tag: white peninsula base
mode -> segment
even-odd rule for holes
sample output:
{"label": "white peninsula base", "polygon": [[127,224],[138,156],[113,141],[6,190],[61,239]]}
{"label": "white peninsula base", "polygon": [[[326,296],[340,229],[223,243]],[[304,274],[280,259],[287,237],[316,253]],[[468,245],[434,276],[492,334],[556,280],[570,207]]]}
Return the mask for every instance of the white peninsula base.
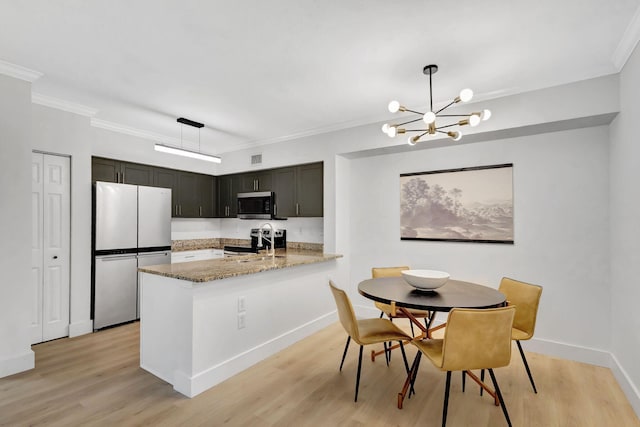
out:
{"label": "white peninsula base", "polygon": [[142,368],[173,385],[175,390],[189,397],[193,397],[256,363],[336,321],[335,306],[328,287],[328,277],[336,268],[335,261],[331,261],[197,283],[145,272],[140,273],[141,298],[140,345],[140,363]]}

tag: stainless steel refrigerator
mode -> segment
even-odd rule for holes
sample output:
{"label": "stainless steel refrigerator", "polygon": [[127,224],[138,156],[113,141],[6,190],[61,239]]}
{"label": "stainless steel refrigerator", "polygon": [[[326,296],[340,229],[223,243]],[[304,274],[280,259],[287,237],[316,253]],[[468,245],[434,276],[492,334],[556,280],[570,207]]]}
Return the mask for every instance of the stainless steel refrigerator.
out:
{"label": "stainless steel refrigerator", "polygon": [[171,189],[102,182],[95,182],[94,228],[93,309],[94,330],[134,320],[139,318],[139,295],[137,267],[142,266],[171,263]]}

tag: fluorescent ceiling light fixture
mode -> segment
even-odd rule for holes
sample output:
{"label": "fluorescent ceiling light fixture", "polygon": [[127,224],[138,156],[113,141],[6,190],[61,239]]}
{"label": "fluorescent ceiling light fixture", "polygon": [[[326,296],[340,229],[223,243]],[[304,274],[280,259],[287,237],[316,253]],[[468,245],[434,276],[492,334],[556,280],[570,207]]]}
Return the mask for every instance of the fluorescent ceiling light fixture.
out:
{"label": "fluorescent ceiling light fixture", "polygon": [[[467,88],[462,90],[451,102],[436,111],[433,108],[432,81],[432,75],[438,71],[438,65],[431,64],[423,67],[423,74],[429,75],[429,88],[430,110],[425,112],[416,111],[408,108],[402,105],[397,101],[391,101],[388,105],[389,112],[394,113],[399,113],[409,112],[418,116],[404,122],[395,124],[385,123],[382,127],[382,131],[390,137],[395,137],[399,134],[403,134],[411,132],[415,132],[420,134],[408,138],[408,145],[415,145],[424,135],[433,135],[437,133],[445,134],[455,141],[459,141],[462,136],[462,132],[449,129],[456,126],[464,126],[468,125],[473,127],[490,118],[491,114],[490,110],[463,114],[440,114],[446,109],[455,104],[469,102],[473,96],[473,91]],[[426,128],[414,129],[408,129],[401,126],[422,121],[426,126]],[[458,118],[453,121],[445,124],[437,123],[438,119],[444,118]]]}
{"label": "fluorescent ceiling light fixture", "polygon": [[184,149],[180,148],[173,147],[162,144],[155,144],[155,150],[161,152],[188,157],[201,160],[207,161],[215,163],[221,163],[221,158],[217,156],[210,155]]}
{"label": "fluorescent ceiling light fixture", "polygon": [[[198,145],[199,151],[193,151],[185,149],[181,147],[174,147],[163,144],[156,143],[154,147],[155,151],[167,153],[215,163],[221,163],[221,158],[217,156],[206,154],[200,152],[200,129],[205,125],[182,117],[176,120],[183,125],[187,125],[198,128]],[[182,126],[181,127],[181,146],[182,144]]]}

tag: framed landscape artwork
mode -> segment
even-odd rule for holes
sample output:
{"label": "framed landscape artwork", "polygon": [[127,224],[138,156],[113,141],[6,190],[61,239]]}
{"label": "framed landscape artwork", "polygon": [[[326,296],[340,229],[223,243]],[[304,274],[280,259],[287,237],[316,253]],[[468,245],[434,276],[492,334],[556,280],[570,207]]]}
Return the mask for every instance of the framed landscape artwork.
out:
{"label": "framed landscape artwork", "polygon": [[402,240],[423,240],[514,244],[513,209],[513,164],[497,165],[404,174],[400,174],[400,216]]}

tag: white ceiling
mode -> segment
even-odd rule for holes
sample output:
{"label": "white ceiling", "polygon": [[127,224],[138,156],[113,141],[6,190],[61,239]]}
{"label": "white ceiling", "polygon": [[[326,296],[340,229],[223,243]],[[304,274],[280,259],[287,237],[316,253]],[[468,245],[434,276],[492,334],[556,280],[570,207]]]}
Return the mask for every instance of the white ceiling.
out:
{"label": "white ceiling", "polygon": [[[540,0],[536,1],[462,0],[451,2],[428,0],[360,0],[338,1],[300,0],[91,0],[0,0],[0,59],[45,74],[33,83],[33,92],[96,108],[96,119],[180,139],[180,126],[175,119],[182,116],[206,124],[200,135],[203,152],[220,153],[303,135],[380,121],[390,116],[385,107],[392,98],[414,107],[428,105],[428,79],[422,73],[423,66],[434,62],[441,69],[434,77],[434,99],[443,102],[455,96],[464,87],[471,87],[480,100],[618,72],[637,41],[640,0]],[[198,139],[194,128],[184,127],[184,139]]]}

